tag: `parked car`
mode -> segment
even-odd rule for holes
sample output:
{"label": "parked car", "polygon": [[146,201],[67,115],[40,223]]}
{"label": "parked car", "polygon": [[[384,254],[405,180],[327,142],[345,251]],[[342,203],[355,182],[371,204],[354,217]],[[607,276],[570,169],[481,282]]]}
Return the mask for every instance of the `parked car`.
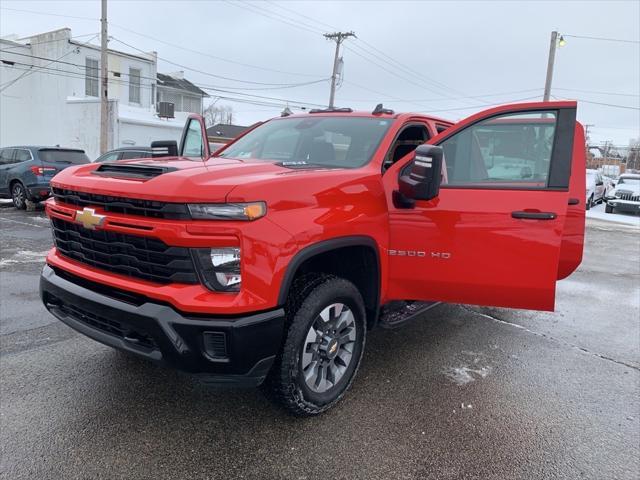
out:
{"label": "parked car", "polygon": [[16,146],[0,148],[0,198],[12,198],[14,206],[19,209],[25,209],[28,201],[39,202],[49,197],[50,193],[49,182],[54,175],[70,166],[91,163],[83,150],[46,146]]}
{"label": "parked car", "polygon": [[96,159],[95,158],[94,163],[101,163],[114,162],[119,160],[123,160],[141,158],[151,158],[153,151],[151,147],[139,146],[137,147],[122,147],[106,152]]}
{"label": "parked car", "polygon": [[606,204],[605,209],[606,213],[614,213],[615,211],[632,212],[636,213],[640,212],[640,174],[624,174],[619,177],[616,186],[606,196]]}
{"label": "parked car", "polygon": [[[392,328],[420,315],[439,301],[553,311],[557,281],[569,276],[580,264],[583,252],[585,212],[579,201],[585,193],[585,149],[571,146],[584,144],[584,129],[575,121],[576,101],[505,105],[489,109],[456,123],[418,113],[395,113],[378,105],[372,112],[354,112],[347,108],[320,110],[268,120],[211,155],[202,116],[188,118],[177,157],[81,166],[61,173],[53,180],[53,197],[45,206],[53,226],[55,248],[49,251],[39,284],[43,304],[59,320],[100,343],[195,374],[212,383],[254,386],[264,384],[271,397],[296,415],[316,415],[332,407],[349,389],[362,359],[367,332],[375,327]],[[523,164],[532,166],[523,176]]]}
{"label": "parked car", "polygon": [[596,170],[587,169],[586,174],[586,211],[596,204],[604,202],[606,187],[601,173]]}

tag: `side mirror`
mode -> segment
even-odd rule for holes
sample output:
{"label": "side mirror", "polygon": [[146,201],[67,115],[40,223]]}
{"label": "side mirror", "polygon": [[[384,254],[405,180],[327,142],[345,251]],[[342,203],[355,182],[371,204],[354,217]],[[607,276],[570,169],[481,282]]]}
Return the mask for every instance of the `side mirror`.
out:
{"label": "side mirror", "polygon": [[173,156],[178,156],[178,148],[176,140],[168,140],[166,141],[155,141],[151,142],[152,154],[152,158],[164,157]]}
{"label": "side mirror", "polygon": [[398,200],[405,200],[400,202],[400,206],[411,207],[414,200],[430,200],[438,196],[442,175],[443,153],[442,147],[424,144],[416,148],[413,161],[410,166],[407,173],[400,176],[399,181],[399,192],[395,195]]}

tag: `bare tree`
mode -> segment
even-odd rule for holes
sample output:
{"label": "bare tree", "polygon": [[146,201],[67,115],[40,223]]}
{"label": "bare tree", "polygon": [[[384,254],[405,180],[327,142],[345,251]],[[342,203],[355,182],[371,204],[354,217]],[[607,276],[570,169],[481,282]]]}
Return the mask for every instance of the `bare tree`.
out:
{"label": "bare tree", "polygon": [[214,102],[207,106],[204,111],[203,114],[205,121],[207,127],[218,124],[232,124],[234,116],[233,107],[226,105],[216,105]]}
{"label": "bare tree", "polygon": [[640,169],[640,139],[632,139],[630,142],[627,159],[627,169],[632,169],[636,170]]}

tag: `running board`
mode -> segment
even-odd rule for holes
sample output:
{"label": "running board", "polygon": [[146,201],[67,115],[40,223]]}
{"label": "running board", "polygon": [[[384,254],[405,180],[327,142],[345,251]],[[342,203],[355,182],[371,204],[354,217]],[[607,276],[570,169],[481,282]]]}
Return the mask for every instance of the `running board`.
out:
{"label": "running board", "polygon": [[380,327],[387,329],[393,329],[398,327],[419,316],[442,302],[397,301],[393,301],[384,305],[381,309],[380,313],[379,322]]}

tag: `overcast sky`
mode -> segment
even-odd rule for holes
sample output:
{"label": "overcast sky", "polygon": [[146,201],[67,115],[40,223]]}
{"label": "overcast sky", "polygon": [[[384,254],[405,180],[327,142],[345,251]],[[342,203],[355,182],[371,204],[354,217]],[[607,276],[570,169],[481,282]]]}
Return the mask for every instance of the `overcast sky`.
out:
{"label": "overcast sky", "polygon": [[[567,45],[558,49],[552,93],[555,97],[579,99],[578,117],[584,124],[591,124],[591,143],[611,140],[622,146],[640,134],[640,1],[576,1],[558,2],[490,1],[437,2],[345,1],[339,2],[263,1],[238,3],[231,1],[145,1],[109,0],[110,48],[135,52],[117,40],[142,50],[159,52],[159,72],[185,71],[185,77],[196,84],[232,91],[219,95],[275,104],[267,106],[221,100],[217,103],[233,105],[237,124],[247,124],[279,114],[288,99],[293,107],[301,103],[328,104],[329,83],[335,45],[321,35],[336,29],[355,32],[358,39],[347,41],[344,52],[344,81],[337,93],[336,105],[369,110],[380,102],[397,111],[427,111],[448,119],[460,119],[494,104],[542,98],[551,30],[565,34]],[[0,34],[25,36],[70,26],[73,37],[99,33],[100,2],[91,0],[73,1],[0,0]],[[578,38],[572,36],[602,37],[632,41],[618,42]],[[279,87],[319,81],[310,85]],[[39,14],[11,10],[31,10]]]}

